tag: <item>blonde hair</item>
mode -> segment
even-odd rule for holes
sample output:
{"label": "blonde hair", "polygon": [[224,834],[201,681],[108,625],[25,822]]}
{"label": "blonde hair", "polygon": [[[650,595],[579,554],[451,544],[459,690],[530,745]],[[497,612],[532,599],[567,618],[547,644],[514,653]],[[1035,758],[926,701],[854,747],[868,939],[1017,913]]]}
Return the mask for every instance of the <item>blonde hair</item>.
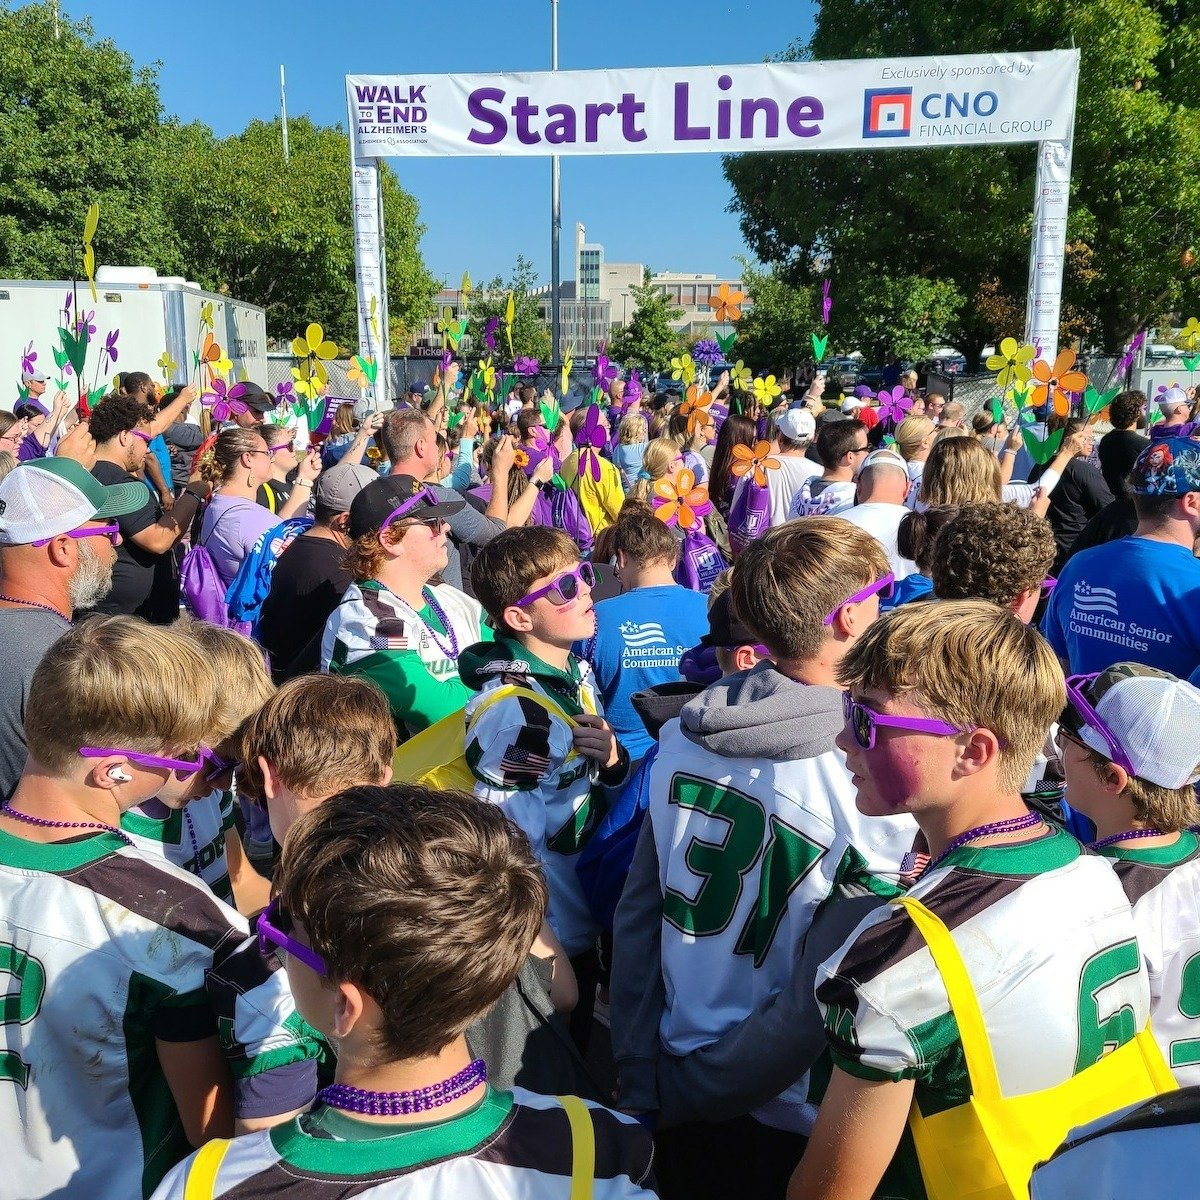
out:
{"label": "blonde hair", "polygon": [[934,446],[944,441],[956,438],[967,437],[972,436],[971,432],[960,426],[941,426],[936,429],[934,440]]}
{"label": "blonde hair", "polygon": [[13,470],[17,464],[13,455],[8,452],[0,452],[0,479],[4,478],[7,474]]}
{"label": "blonde hair", "polygon": [[649,503],[654,482],[666,477],[670,470],[672,464],[680,454],[680,447],[673,439],[662,437],[649,442],[644,453],[641,470],[651,478],[638,478],[629,494],[628,498]]}
{"label": "blonde hair", "polygon": [[623,418],[618,428],[619,443],[623,445],[639,444],[648,440],[648,424],[645,416],[640,413],[634,413]]}
{"label": "blonde hair", "polygon": [[830,632],[823,619],[855,593],[889,572],[889,565],[880,543],[866,531],[834,517],[808,517],[776,527],[750,543],[734,566],[730,597],[739,618],[780,658],[803,661],[813,658],[822,648]]}
{"label": "blonde hair", "polygon": [[721,572],[713,581],[709,591],[707,603],[707,610],[710,614],[717,599],[729,589],[732,583],[733,568],[731,567]]}
{"label": "blonde hair", "polygon": [[172,625],[172,629],[192,639],[199,647],[221,682],[221,696],[205,740],[214,749],[230,748],[247,720],[255,714],[274,692],[274,684],[266,668],[262,648],[248,638],[233,631],[184,615]]}
{"label": "blonde hair", "polygon": [[172,629],[153,626],[131,616],[96,616],[70,629],[46,653],[33,675],[25,718],[25,732],[30,758],[52,774],[62,775],[77,763],[81,747],[111,747],[143,753],[192,756],[207,736],[220,709],[223,686],[209,660],[195,640]]}
{"label": "blonde hair", "polygon": [[935,445],[931,451],[922,474],[919,500],[927,506],[962,505],[1000,502],[1002,495],[1002,477],[998,460],[976,439],[969,437],[947,439]]}
{"label": "blonde hair", "polygon": [[935,425],[930,419],[922,415],[905,417],[895,429],[894,439],[901,454],[907,461],[911,461],[914,455],[920,451],[921,445],[935,430]]}
{"label": "blonde hair", "polygon": [[257,442],[265,441],[258,429],[245,429],[238,426],[232,426],[221,431],[213,445],[206,450],[199,463],[199,472],[203,480],[216,486],[231,481],[236,475],[242,456],[258,449]]}
{"label": "blonde hair", "polygon": [[846,654],[838,669],[839,683],[848,688],[880,690],[891,697],[905,696],[930,716],[961,729],[986,728],[1000,740],[997,786],[1004,792],[1020,792],[1053,722],[1058,719],[1066,700],[1063,675],[1055,655],[1036,629],[1029,628],[1010,612],[987,601],[970,600],[901,606],[872,626]]}

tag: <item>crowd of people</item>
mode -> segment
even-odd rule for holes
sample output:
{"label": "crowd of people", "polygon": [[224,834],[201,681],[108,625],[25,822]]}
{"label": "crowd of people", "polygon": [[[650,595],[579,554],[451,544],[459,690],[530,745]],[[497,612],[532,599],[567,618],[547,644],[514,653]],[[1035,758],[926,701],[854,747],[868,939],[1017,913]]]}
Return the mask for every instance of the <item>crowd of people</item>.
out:
{"label": "crowd of people", "polygon": [[[9,1150],[0,1196],[179,1199],[355,1196],[851,1200],[1028,1195],[1031,1174],[1075,1126],[1200,1079],[1200,604],[1200,452],[1188,394],[1121,392],[1101,415],[1038,415],[1052,451],[1033,461],[1027,426],[910,387],[901,420],[856,397],[827,402],[827,378],[811,363],[767,406],[720,374],[683,393],[617,378],[561,399],[520,379],[507,396],[481,397],[453,362],[390,410],[340,402],[328,436],[312,436],[255,383],[223,424],[193,417],[199,396],[132,371],[89,411],[25,376],[20,407],[0,419],[0,838],[0,1120]],[[1039,1096],[1038,1122],[1004,1108]]]}

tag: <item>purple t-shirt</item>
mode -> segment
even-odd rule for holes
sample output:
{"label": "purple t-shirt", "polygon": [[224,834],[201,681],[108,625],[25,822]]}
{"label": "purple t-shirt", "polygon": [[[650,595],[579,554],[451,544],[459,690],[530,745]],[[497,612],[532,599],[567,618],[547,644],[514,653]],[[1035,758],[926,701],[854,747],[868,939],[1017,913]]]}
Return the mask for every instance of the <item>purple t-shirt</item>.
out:
{"label": "purple t-shirt", "polygon": [[280,518],[252,500],[218,494],[210,501],[201,526],[199,541],[208,551],[223,582],[227,585],[233,580],[245,556],[263,533],[279,524]]}
{"label": "purple t-shirt", "polygon": [[25,462],[39,459],[46,456],[47,450],[40,442],[35,434],[31,433],[25,435],[19,445],[17,457],[19,462]]}

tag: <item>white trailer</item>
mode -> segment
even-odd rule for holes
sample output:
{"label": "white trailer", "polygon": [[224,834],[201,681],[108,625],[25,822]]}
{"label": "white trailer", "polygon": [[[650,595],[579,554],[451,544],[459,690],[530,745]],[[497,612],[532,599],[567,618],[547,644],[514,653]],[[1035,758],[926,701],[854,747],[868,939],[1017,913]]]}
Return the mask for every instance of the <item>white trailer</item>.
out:
{"label": "white trailer", "polygon": [[[28,347],[35,356],[34,369],[48,375],[50,391],[63,376],[56,368],[53,352],[59,343],[58,328],[64,324],[64,304],[74,289],[79,313],[95,313],[90,323],[97,329],[90,337],[85,384],[92,389],[105,381],[96,377],[106,339],[113,330],[119,330],[116,365],[108,365],[105,375],[138,370],[175,385],[198,381],[193,356],[202,345],[207,328],[200,317],[205,305],[212,304],[213,338],[233,364],[231,380],[246,378],[267,387],[267,351],[265,311],[260,307],[201,289],[198,285],[177,277],[160,277],[150,268],[100,267],[96,277],[97,300],[93,302],[87,281],[0,281],[0,408],[10,408],[17,400],[23,359]],[[166,372],[157,365],[165,352],[176,367]],[[72,377],[68,390],[74,393],[75,383]]]}

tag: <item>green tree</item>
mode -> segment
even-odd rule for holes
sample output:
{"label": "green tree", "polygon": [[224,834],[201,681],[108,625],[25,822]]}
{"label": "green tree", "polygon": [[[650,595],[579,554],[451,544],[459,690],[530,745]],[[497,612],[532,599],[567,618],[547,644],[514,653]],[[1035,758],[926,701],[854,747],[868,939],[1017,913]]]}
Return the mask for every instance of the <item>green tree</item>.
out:
{"label": "green tree", "polygon": [[811,332],[820,328],[819,305],[814,303],[812,288],[789,281],[785,272],[777,267],[761,270],[743,258],[742,286],[754,303],[747,306],[737,326],[737,340],[729,358],[743,360],[756,372],[767,372],[782,376],[813,357]]}
{"label": "green tree", "polygon": [[964,301],[952,281],[911,276],[902,278],[880,275],[873,280],[871,288],[844,296],[842,323],[855,332],[855,347],[871,362],[887,362],[893,359],[917,360],[927,357],[936,349],[946,344],[947,335],[955,329]]}
{"label": "green tree", "polygon": [[[1035,50],[1080,45],[1082,56],[1065,279],[1063,335],[1083,337],[1113,351],[1139,324],[1161,312],[1200,302],[1200,275],[1188,250],[1200,243],[1200,180],[1188,167],[1200,154],[1200,87],[1195,69],[1200,43],[1200,9],[1195,0],[1078,0],[1066,5],[1050,0],[972,0],[951,6],[930,0],[886,0],[869,7],[852,0],[822,0],[812,39],[792,45],[781,57],[796,60]],[[845,153],[747,154],[725,160],[746,240],[762,260],[785,263],[789,276],[804,284],[816,278],[819,263],[830,263],[835,302],[833,324],[838,337],[852,297],[877,287],[880,276],[951,280],[965,300],[947,339],[973,360],[986,341],[1021,330],[995,327],[996,314],[1024,310],[1036,155],[1034,146],[981,147]]]}
{"label": "green tree", "polygon": [[59,17],[57,38],[49,4],[30,4],[15,10],[0,6],[0,212],[0,277],[68,280],[81,271],[81,236],[86,211],[94,200],[101,204],[101,219],[94,243],[98,264],[150,265],[164,273],[180,273],[185,268],[179,241],[152,184],[164,164],[157,139],[162,118],[155,68],[135,66],[131,58],[109,40],[96,40],[91,23]]}
{"label": "green tree", "polygon": [[551,333],[541,315],[540,299],[534,294],[536,274],[533,264],[519,254],[512,274],[507,285],[499,275],[472,292],[469,303],[469,334],[473,354],[480,359],[490,354],[482,339],[490,318],[498,318],[499,325],[495,333],[497,353],[493,360],[498,367],[502,363],[511,364],[505,326],[508,295],[512,293],[514,301],[514,316],[512,334],[513,356],[534,358],[546,367],[550,364],[552,344]]}
{"label": "green tree", "polygon": [[669,366],[671,357],[678,354],[683,345],[682,336],[671,328],[670,322],[682,316],[682,310],[671,305],[665,293],[650,283],[651,274],[646,270],[642,286],[633,285],[629,290],[635,301],[635,308],[628,325],[614,330],[607,346],[607,355],[627,368],[639,367],[644,372],[661,372]]}
{"label": "green tree", "polygon": [[[318,126],[303,117],[289,120],[289,162],[283,163],[280,121],[251,123],[243,133],[220,141],[193,127],[164,131],[176,167],[163,187],[183,242],[191,276],[205,286],[265,306],[272,337],[290,337],[315,320],[344,348],[358,345],[348,138],[340,128]],[[401,188],[393,171],[384,167],[383,179],[389,304],[394,329],[413,331],[427,317],[437,284],[425,266],[417,246],[422,232],[415,200]]]}

